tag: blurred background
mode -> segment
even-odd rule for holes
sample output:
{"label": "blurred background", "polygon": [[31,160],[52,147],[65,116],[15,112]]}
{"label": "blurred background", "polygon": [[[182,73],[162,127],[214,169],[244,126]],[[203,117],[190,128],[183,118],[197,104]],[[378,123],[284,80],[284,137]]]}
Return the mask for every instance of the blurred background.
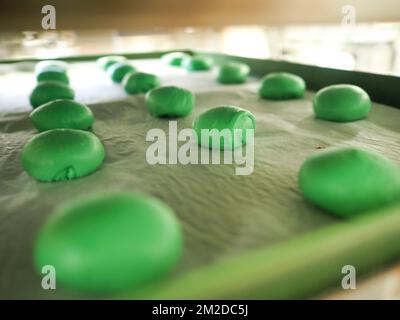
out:
{"label": "blurred background", "polygon": [[[0,0],[0,59],[39,58],[52,58],[79,55],[111,53],[158,51],[181,49],[189,49],[219,52],[255,58],[283,59],[296,62],[334,68],[400,75],[400,0],[210,0],[195,1],[173,0],[146,0],[80,1]],[[52,4],[56,10],[56,30],[42,30],[42,6]]]}

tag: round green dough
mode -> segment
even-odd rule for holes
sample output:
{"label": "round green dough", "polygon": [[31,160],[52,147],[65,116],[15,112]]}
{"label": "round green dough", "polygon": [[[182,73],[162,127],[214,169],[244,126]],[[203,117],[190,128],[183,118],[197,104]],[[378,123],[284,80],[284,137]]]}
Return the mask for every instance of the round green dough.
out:
{"label": "round green dough", "polygon": [[102,57],[98,59],[97,60],[98,65],[104,70],[106,70],[112,65],[118,62],[125,62],[127,59],[123,56],[114,55],[112,56],[108,56]]}
{"label": "round green dough", "polygon": [[56,64],[57,65],[50,65],[52,64],[44,66],[43,67],[35,71],[35,74],[36,76],[41,73],[49,71],[63,73],[67,74],[67,69],[61,66]]}
{"label": "round green dough", "polygon": [[262,98],[273,100],[284,100],[295,99],[303,97],[306,89],[306,84],[302,78],[294,74],[282,72],[277,73],[271,73],[265,76],[261,81],[261,86],[259,90],[259,93]]}
{"label": "round green dough", "polygon": [[172,66],[181,66],[183,61],[187,58],[189,58],[191,57],[187,54],[183,52],[172,52],[162,56],[161,59],[163,62]]}
{"label": "round green dough", "polygon": [[32,111],[30,115],[30,118],[33,124],[40,132],[53,129],[64,128],[87,130],[91,128],[93,123],[93,113],[87,106],[73,100],[61,99],[57,100],[54,100],[40,106]]}
{"label": "round green dough", "polygon": [[125,75],[132,72],[136,71],[136,70],[133,66],[128,63],[124,62],[117,62],[108,67],[107,72],[110,76],[112,80],[113,81],[117,83],[121,83]]}
{"label": "round green dough", "polygon": [[73,90],[67,85],[56,81],[45,81],[47,82],[42,82],[37,85],[32,92],[30,96],[30,103],[33,108],[35,108],[43,104],[54,100],[61,99],[74,99],[75,94]]}
{"label": "round green dough", "polygon": [[364,90],[357,86],[345,84],[338,85],[334,85],[326,87],[318,91],[314,97],[313,104],[314,112],[317,118],[337,122],[347,122],[359,120],[365,118],[371,110],[371,101],[369,96]]}
{"label": "round green dough", "polygon": [[[252,113],[247,110],[233,106],[220,106],[205,111],[196,117],[192,125],[196,133],[198,144],[208,148],[219,149],[233,149],[246,144],[247,130],[255,130],[255,118]],[[203,137],[202,133],[204,129],[203,134],[206,133]]]}
{"label": "round green dough", "polygon": [[88,175],[94,171],[102,164],[105,155],[104,148],[101,142],[93,133],[86,131],[71,129],[55,129],[43,132],[31,138],[23,148],[21,158],[23,167],[28,174],[39,181],[52,182],[66,180],[70,180]]}
{"label": "round green dough", "polygon": [[249,66],[243,63],[237,62],[229,62],[224,64],[219,67],[217,79],[219,83],[226,84],[237,84],[244,83],[246,80],[250,72],[250,70]]}
{"label": "round green dough", "polygon": [[170,208],[160,201],[149,196],[137,193],[116,193],[112,194],[101,194],[77,201],[71,203],[58,209],[48,220],[41,229],[37,237],[34,248],[34,263],[39,273],[44,265],[51,265],[55,267],[57,274],[57,282],[61,283],[66,287],[78,290],[96,292],[102,292],[133,289],[143,284],[157,280],[168,273],[177,263],[181,255],[183,247],[183,238],[179,222]]}
{"label": "round green dough", "polygon": [[182,66],[189,71],[198,71],[209,70],[212,66],[212,60],[209,58],[198,56],[194,56],[192,57],[190,56],[185,58],[182,62]]}
{"label": "round green dough", "polygon": [[160,81],[156,75],[140,72],[134,72],[132,73],[128,73],[123,79],[122,84],[125,91],[129,94],[145,93],[152,89],[160,86]]}
{"label": "round green dough", "polygon": [[312,156],[305,161],[300,170],[299,177],[299,186],[305,198],[314,204],[336,215],[343,217],[349,217],[393,203],[400,200],[400,169],[394,164],[386,158],[378,154],[361,149],[350,147],[335,149],[320,152]]}
{"label": "round green dough", "polygon": [[59,60],[45,60],[38,62],[35,66],[35,73],[38,73],[45,70],[57,70],[62,72],[66,72],[68,65],[66,62]]}
{"label": "round green dough", "polygon": [[45,69],[41,71],[36,74],[36,78],[38,82],[55,81],[63,83],[68,85],[69,84],[69,80],[68,76],[66,72],[57,70],[49,67],[50,68]]}
{"label": "round green dough", "polygon": [[191,113],[194,107],[195,103],[195,97],[191,91],[181,88],[173,86],[165,86],[163,87],[155,88],[147,93],[146,98],[146,105],[149,111],[153,116],[160,117],[183,117]]}

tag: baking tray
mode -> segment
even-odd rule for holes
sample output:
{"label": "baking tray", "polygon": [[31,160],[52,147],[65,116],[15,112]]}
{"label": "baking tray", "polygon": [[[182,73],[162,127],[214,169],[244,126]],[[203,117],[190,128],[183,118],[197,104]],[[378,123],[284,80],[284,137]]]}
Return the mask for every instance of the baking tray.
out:
{"label": "baking tray", "polygon": [[[185,241],[184,253],[176,268],[164,279],[132,291],[115,294],[100,294],[95,296],[140,299],[289,298],[315,297],[328,289],[340,287],[343,265],[354,265],[358,276],[376,271],[382,266],[394,262],[400,254],[400,206],[395,206],[381,209],[350,220],[338,219],[304,201],[297,187],[297,175],[302,162],[312,154],[331,147],[349,145],[362,147],[382,153],[398,163],[400,154],[399,97],[396,92],[400,85],[399,77],[323,68],[280,61],[253,59],[201,52],[219,63],[230,60],[243,61],[251,66],[252,76],[246,84],[224,86],[216,83],[214,71],[191,73],[181,69],[163,65],[158,58],[165,52],[154,52],[142,54],[124,54],[141,70],[158,74],[165,85],[173,84],[191,89],[196,95],[196,108],[190,116],[177,120],[178,129],[189,128],[194,117],[203,110],[219,105],[230,104],[246,108],[254,113],[256,120],[254,172],[248,176],[237,176],[234,172],[235,165],[149,165],[145,160],[145,152],[151,143],[145,141],[146,132],[153,127],[168,130],[168,120],[152,118],[144,107],[144,95],[127,96],[119,85],[113,84],[94,62],[99,56],[85,56],[61,58],[70,62],[71,85],[76,92],[76,100],[86,103],[95,114],[94,132],[104,143],[107,155],[104,165],[96,173],[81,179],[55,183],[34,182],[21,168],[19,157],[24,143],[36,133],[28,119],[29,111],[28,95],[36,83],[33,74],[34,59],[2,61],[0,65],[0,139],[0,298],[90,298],[94,296],[66,290],[60,284],[56,290],[43,290],[40,285],[41,277],[34,272],[32,264],[32,246],[38,229],[55,208],[66,201],[72,201],[86,194],[123,190],[146,192],[164,201],[173,208],[183,226]],[[339,124],[318,120],[313,117],[311,100],[315,90],[333,83],[352,83],[361,86],[370,94],[374,104],[368,119],[352,123]],[[284,71],[296,73],[305,79],[309,90],[304,99],[288,101],[268,101],[258,98],[259,77],[274,71]]]}

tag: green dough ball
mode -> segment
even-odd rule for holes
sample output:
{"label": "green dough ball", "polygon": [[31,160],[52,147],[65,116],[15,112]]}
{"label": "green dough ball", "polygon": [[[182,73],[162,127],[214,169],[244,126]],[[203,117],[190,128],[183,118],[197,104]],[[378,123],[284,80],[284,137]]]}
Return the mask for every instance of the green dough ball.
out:
{"label": "green dough ball", "polygon": [[181,66],[183,61],[187,58],[191,57],[187,54],[182,52],[172,52],[167,54],[166,54],[161,57],[162,61],[172,66]]}
{"label": "green dough ball", "polygon": [[313,100],[313,106],[316,117],[321,119],[339,122],[346,122],[353,121],[365,118],[371,109],[371,101],[367,93],[359,87],[352,85],[342,84],[340,85],[334,85],[326,87],[317,92]]}
{"label": "green dough ball", "polygon": [[49,71],[63,73],[67,74],[67,70],[63,67],[58,65],[46,65],[48,66],[44,66],[40,69],[35,71],[36,76],[37,76],[41,73]]}
{"label": "green dough ball", "polygon": [[34,263],[39,273],[44,265],[52,265],[56,268],[57,281],[69,288],[82,291],[101,292],[134,289],[143,284],[157,280],[168,273],[176,264],[181,255],[183,247],[183,239],[180,225],[173,212],[168,206],[156,199],[149,196],[136,193],[116,193],[114,194],[102,194],[71,203],[58,209],[48,220],[41,229],[36,240],[34,248]]}
{"label": "green dough ball", "polygon": [[104,70],[106,70],[112,65],[118,62],[125,62],[127,59],[123,56],[113,55],[115,56],[108,56],[102,57],[98,59],[97,60],[98,65]]}
{"label": "green dough ball", "polygon": [[304,80],[300,77],[296,75],[289,73],[281,72],[279,73],[271,73],[265,76],[262,80],[261,86],[259,90],[259,93],[262,98],[273,100],[284,100],[300,98],[305,94],[306,86]]}
{"label": "green dough ball", "polygon": [[314,204],[334,214],[344,217],[349,217],[370,210],[393,203],[395,201],[400,200],[400,172],[399,168],[386,158],[378,154],[365,150],[349,147],[336,149],[320,152],[312,156],[305,161],[300,170],[299,179],[299,186],[305,198]]}
{"label": "green dough ball", "polygon": [[91,128],[93,123],[93,112],[86,106],[76,101],[63,99],[54,100],[40,106],[30,113],[30,118],[34,126],[40,131],[44,131],[53,129],[64,128],[87,130]]}
{"label": "green dough ball", "polygon": [[223,84],[237,84],[244,83],[246,80],[250,72],[250,70],[249,66],[243,63],[237,62],[229,62],[224,64],[219,67],[217,81]]}
{"label": "green dough ball", "polygon": [[27,142],[22,151],[22,165],[26,172],[34,178],[40,181],[52,182],[73,179],[88,175],[97,169],[102,163],[104,159],[104,148],[101,142],[93,133],[85,131],[72,129],[56,129],[44,132],[33,137]]}
{"label": "green dough ball", "polygon": [[212,66],[212,60],[208,58],[199,56],[190,57],[190,56],[183,60],[182,65],[185,68],[190,71],[198,71],[209,70]]}
{"label": "green dough ball", "polygon": [[66,72],[68,66],[66,62],[59,60],[45,60],[38,62],[35,67],[35,73],[38,73],[44,70],[48,70],[51,69]]}
{"label": "green dough ball", "polygon": [[145,93],[152,89],[160,86],[160,82],[156,75],[146,73],[138,72],[134,72],[132,73],[128,73],[123,79],[122,84],[126,92],[129,94]]}
{"label": "green dough ball", "polygon": [[132,72],[136,71],[134,67],[131,65],[125,62],[119,62],[112,64],[107,70],[107,72],[110,76],[113,81],[117,83],[121,83],[125,75]]}
{"label": "green dough ball", "polygon": [[173,86],[167,86],[163,87],[156,88],[148,92],[146,96],[146,105],[149,111],[153,116],[160,117],[182,117],[190,114],[194,107],[195,101],[195,97],[192,92],[185,89]]}
{"label": "green dough ball", "polygon": [[38,82],[55,81],[63,83],[68,85],[69,83],[69,79],[66,73],[67,72],[61,71],[61,72],[53,68],[50,67],[41,71],[36,74],[36,78]]}
{"label": "green dough ball", "polygon": [[[192,126],[196,133],[198,142],[201,145],[209,148],[220,149],[233,149],[246,144],[246,133],[248,129],[255,129],[255,118],[251,112],[241,108],[233,106],[220,106],[207,110],[196,117]],[[202,136],[202,130],[213,130],[211,131],[206,131],[207,135]]]}
{"label": "green dough ball", "polygon": [[59,99],[74,99],[75,94],[73,90],[67,85],[56,81],[47,81],[45,82],[41,82],[35,87],[30,96],[30,103],[34,109],[35,108],[47,102]]}

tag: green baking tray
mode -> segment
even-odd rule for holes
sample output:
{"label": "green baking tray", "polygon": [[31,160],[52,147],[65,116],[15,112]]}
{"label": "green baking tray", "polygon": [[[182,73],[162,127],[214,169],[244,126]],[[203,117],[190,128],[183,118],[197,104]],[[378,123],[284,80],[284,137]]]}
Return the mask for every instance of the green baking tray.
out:
{"label": "green baking tray", "polygon": [[[94,62],[98,55],[61,58],[69,62],[78,78],[80,72],[98,72],[94,78],[71,84],[76,90],[82,83],[88,95],[77,95],[91,107],[95,115],[94,132],[104,141],[108,155],[103,168],[91,176],[73,181],[51,184],[39,183],[29,178],[17,164],[20,151],[25,141],[35,133],[27,118],[28,110],[0,112],[0,134],[2,145],[0,158],[0,298],[89,298],[158,299],[279,299],[316,297],[328,290],[341,289],[342,266],[353,265],[359,277],[376,271],[400,258],[400,206],[387,207],[354,219],[344,220],[333,217],[304,201],[297,188],[297,169],[308,155],[321,149],[341,145],[353,145],[371,148],[398,162],[400,151],[400,98],[396,93],[400,85],[400,77],[331,69],[280,61],[255,59],[186,50],[189,54],[209,55],[216,63],[232,60],[246,62],[252,69],[252,78],[248,84],[237,86],[222,86],[215,83],[213,72],[189,74],[175,68],[165,69],[165,82],[193,86],[198,106],[193,116],[178,121],[179,128],[189,127],[195,114],[211,106],[226,103],[246,107],[256,114],[257,124],[254,174],[247,176],[234,176],[231,166],[149,166],[142,160],[147,145],[144,141],[146,130],[153,127],[168,129],[167,120],[152,119],[143,107],[144,96],[126,96],[117,86],[107,82],[107,76],[100,74]],[[185,236],[185,252],[177,268],[165,278],[132,291],[113,294],[88,295],[67,290],[58,285],[56,292],[41,290],[40,285],[41,277],[32,270],[32,245],[38,229],[55,207],[65,201],[71,201],[85,193],[122,189],[143,191],[160,198],[173,208],[182,222]],[[311,110],[312,93],[328,84],[350,83],[364,87],[374,102],[373,112],[367,120],[349,124],[335,124],[314,119]],[[309,92],[300,101],[268,102],[257,97],[258,78],[273,71],[288,71],[302,76],[306,81]],[[12,82],[31,77],[35,59],[0,61],[0,67],[8,66],[0,75],[11,88],[23,82]],[[156,65],[164,51],[140,54],[122,54],[140,66],[159,69]],[[25,103],[28,91],[21,90],[6,101],[0,101],[0,107],[4,104],[13,105],[13,97],[24,98],[17,103]]]}

